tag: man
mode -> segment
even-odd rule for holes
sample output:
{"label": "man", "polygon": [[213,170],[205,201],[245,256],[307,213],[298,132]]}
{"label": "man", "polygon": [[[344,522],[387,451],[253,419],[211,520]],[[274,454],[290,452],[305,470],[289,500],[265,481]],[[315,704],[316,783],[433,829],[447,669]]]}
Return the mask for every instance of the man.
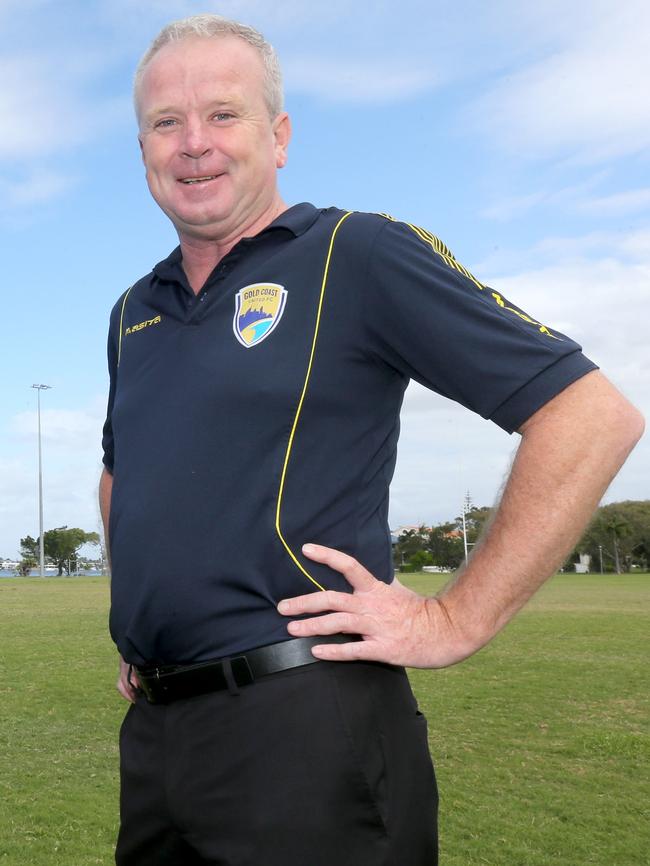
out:
{"label": "man", "polygon": [[[318,866],[430,866],[437,861],[435,827],[436,791],[423,723],[402,666],[443,667],[468,657],[491,639],[563,560],[642,430],[642,419],[569,338],[541,324],[472,276],[439,240],[424,230],[383,216],[283,204],[275,174],[286,162],[291,125],[282,107],[279,72],[273,51],[256,31],[208,14],[169,25],[157,38],[137,68],[135,92],[140,144],[150,192],[177,229],[181,246],[120,298],[112,313],[109,340],[110,391],[100,495],[112,557],[111,631],[122,657],[118,690],[132,703],[121,732],[121,821],[116,863]],[[388,488],[393,469],[401,398],[410,376],[523,437],[493,524],[466,568],[436,598],[421,598],[394,581],[386,520]]]}

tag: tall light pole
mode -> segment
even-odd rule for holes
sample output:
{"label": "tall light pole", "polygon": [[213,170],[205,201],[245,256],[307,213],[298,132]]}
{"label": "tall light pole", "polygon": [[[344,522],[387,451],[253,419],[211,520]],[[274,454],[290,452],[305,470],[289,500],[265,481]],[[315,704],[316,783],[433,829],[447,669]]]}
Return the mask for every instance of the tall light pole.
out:
{"label": "tall light pole", "polygon": [[45,577],[44,554],[43,508],[42,468],[41,428],[40,395],[41,390],[49,390],[51,386],[43,384],[33,384],[32,388],[37,390],[38,416],[38,455],[39,477],[39,551],[40,573],[41,578]]}
{"label": "tall light pole", "polygon": [[467,539],[467,534],[466,515],[469,511],[471,507],[471,500],[470,491],[468,490],[463,500],[462,517],[462,531],[464,546],[464,550],[465,562],[467,562],[469,553],[468,549],[469,545]]}

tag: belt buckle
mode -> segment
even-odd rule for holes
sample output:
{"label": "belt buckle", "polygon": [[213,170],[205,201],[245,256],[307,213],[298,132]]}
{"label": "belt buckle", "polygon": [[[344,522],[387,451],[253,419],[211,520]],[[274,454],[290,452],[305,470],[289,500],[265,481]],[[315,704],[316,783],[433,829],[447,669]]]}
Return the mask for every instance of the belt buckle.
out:
{"label": "belt buckle", "polygon": [[248,661],[245,655],[239,655],[241,656],[231,657],[230,662],[232,673],[237,686],[242,686],[252,684],[254,681],[254,677]]}

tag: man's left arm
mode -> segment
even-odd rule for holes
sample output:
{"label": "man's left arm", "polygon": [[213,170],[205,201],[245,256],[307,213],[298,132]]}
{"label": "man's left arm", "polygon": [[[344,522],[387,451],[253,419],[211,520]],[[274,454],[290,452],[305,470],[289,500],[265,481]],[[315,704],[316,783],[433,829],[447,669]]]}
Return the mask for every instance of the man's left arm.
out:
{"label": "man's left arm", "polygon": [[494,518],[468,562],[435,598],[422,598],[396,581],[389,585],[377,580],[352,557],[319,545],[305,545],[304,554],[343,573],[353,588],[353,593],[317,592],[281,602],[278,610],[287,617],[312,613],[318,616],[288,623],[291,636],[310,636],[340,632],[362,635],[363,641],[314,647],[316,657],[331,660],[367,659],[415,667],[445,667],[470,656],[493,638],[565,559],[579,539],[602,496],[645,429],[642,415],[598,372],[591,372],[574,382],[530,417],[521,427],[522,439]]}

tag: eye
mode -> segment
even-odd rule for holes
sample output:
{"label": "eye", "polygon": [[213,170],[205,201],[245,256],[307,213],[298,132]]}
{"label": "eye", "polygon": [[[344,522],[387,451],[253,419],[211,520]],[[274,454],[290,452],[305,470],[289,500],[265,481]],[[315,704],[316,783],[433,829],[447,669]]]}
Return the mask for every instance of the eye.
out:
{"label": "eye", "polygon": [[230,113],[225,111],[221,111],[214,114],[212,119],[219,121],[226,121],[231,119],[235,116]]}
{"label": "eye", "polygon": [[153,128],[169,128],[175,125],[177,121],[172,118],[163,118],[163,119],[156,121]]}

